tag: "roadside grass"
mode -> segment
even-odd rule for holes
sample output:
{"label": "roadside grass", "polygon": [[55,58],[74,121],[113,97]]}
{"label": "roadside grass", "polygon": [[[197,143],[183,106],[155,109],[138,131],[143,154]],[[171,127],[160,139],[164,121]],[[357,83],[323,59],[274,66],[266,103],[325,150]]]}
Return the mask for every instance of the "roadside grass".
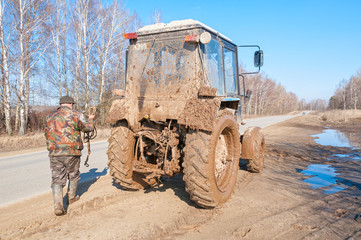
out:
{"label": "roadside grass", "polygon": [[[5,134],[0,135],[0,152],[6,152],[19,151],[27,149],[44,148],[45,151],[46,149],[46,143],[44,133],[39,131],[38,132],[34,132],[26,134],[27,135],[19,136],[17,135],[9,136]],[[101,128],[97,129],[97,137],[93,141],[105,140],[106,139],[110,136],[110,128]]]}
{"label": "roadside grass", "polygon": [[360,118],[361,121],[361,110],[330,110],[328,111],[323,111],[318,113],[318,114],[321,118],[323,121],[332,122],[347,122],[351,119],[356,119]]}

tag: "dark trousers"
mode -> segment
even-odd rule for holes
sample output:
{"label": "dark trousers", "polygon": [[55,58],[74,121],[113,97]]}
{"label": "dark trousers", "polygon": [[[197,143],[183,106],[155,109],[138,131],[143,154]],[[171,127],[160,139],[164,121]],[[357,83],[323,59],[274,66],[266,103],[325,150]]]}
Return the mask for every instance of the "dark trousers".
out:
{"label": "dark trousers", "polygon": [[51,186],[56,185],[62,185],[63,188],[66,184],[66,180],[69,179],[69,181],[75,181],[73,180],[79,181],[80,179],[80,170],[79,172],[80,164],[80,157],[82,156],[49,156],[50,160],[50,166],[52,174],[52,181]]}

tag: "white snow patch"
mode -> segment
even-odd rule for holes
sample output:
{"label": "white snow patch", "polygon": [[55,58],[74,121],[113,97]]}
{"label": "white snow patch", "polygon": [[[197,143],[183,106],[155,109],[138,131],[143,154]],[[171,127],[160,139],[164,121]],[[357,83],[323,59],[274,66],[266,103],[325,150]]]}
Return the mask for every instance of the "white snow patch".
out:
{"label": "white snow patch", "polygon": [[199,26],[204,28],[213,33],[220,36],[225,39],[232,42],[231,40],[222,34],[208,26],[196,20],[190,19],[186,19],[188,20],[179,20],[173,21],[169,23],[159,23],[145,26],[137,30],[138,35],[139,34],[144,33],[159,32],[163,31],[176,30],[185,29],[191,27],[195,27]]}

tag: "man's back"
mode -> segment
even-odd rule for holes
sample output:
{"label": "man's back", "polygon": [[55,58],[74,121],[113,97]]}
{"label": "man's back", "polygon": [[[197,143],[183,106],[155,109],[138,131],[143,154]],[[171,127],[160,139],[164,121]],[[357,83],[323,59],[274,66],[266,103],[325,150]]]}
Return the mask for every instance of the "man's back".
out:
{"label": "man's back", "polygon": [[45,134],[47,141],[47,147],[49,151],[49,155],[81,155],[81,150],[83,149],[83,145],[80,131],[91,131],[93,128],[93,123],[91,122],[88,123],[85,118],[84,115],[65,106],[61,106],[47,117],[47,125],[45,129]]}

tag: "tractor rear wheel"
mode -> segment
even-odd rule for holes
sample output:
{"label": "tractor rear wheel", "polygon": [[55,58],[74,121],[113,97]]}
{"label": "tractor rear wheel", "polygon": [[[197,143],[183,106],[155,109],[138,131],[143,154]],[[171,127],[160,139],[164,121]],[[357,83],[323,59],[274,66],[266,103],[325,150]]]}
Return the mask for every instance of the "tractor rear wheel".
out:
{"label": "tractor rear wheel", "polygon": [[228,200],[232,193],[236,183],[240,153],[240,139],[237,125],[234,115],[227,114],[222,116],[218,119],[212,132],[191,130],[186,136],[186,145],[184,151],[184,160],[183,164],[184,170],[184,180],[186,184],[186,191],[190,194],[190,199],[200,206],[206,208],[212,208],[223,203]]}
{"label": "tractor rear wheel", "polygon": [[135,139],[131,130],[130,130],[126,121],[121,121],[111,128],[111,135],[108,140],[109,144],[107,152],[108,158],[108,164],[110,171],[110,175],[114,178],[116,183],[117,183],[125,189],[136,190],[148,188],[156,184],[156,179],[151,179],[147,180],[143,175],[133,171],[134,151],[135,143]]}
{"label": "tractor rear wheel", "polygon": [[263,169],[264,162],[265,148],[265,142],[264,135],[260,132],[260,128],[258,127],[251,127],[247,129],[246,130],[243,136],[242,145],[242,159],[246,159],[247,161],[247,168],[250,172],[261,173]]}

